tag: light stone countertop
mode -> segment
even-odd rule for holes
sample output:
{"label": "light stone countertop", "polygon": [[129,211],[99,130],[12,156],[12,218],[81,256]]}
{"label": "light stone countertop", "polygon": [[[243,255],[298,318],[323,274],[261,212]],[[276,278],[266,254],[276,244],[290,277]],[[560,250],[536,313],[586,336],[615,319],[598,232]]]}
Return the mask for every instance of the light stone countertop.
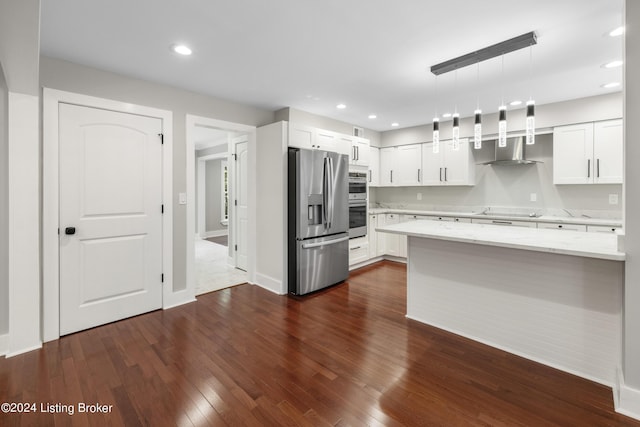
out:
{"label": "light stone countertop", "polygon": [[514,216],[506,214],[481,214],[470,212],[440,211],[412,210],[389,208],[368,208],[369,215],[390,213],[397,214],[454,217],[478,219],[490,219],[520,221],[571,224],[592,225],[618,227],[622,227],[622,221],[618,219],[588,218],[580,217],[543,215],[538,217]]}
{"label": "light stone countertop", "polygon": [[518,249],[618,261],[625,261],[625,253],[618,251],[618,238],[617,234],[599,233],[588,233],[577,231],[500,226],[468,223],[446,222],[423,220],[417,220],[376,228],[377,231],[410,236]]}

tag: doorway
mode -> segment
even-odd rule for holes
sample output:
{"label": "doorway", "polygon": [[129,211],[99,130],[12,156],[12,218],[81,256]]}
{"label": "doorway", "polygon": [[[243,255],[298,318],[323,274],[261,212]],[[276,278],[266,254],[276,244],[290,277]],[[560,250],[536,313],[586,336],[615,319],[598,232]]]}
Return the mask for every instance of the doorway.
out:
{"label": "doorway", "polygon": [[[248,222],[248,199],[247,195],[248,167],[248,143],[255,135],[255,128],[248,126],[187,115],[187,184],[188,200],[193,200],[187,207],[187,227],[191,231],[187,233],[187,282],[192,283],[197,295],[222,289],[249,281]],[[189,178],[193,178],[193,186],[189,182]]]}

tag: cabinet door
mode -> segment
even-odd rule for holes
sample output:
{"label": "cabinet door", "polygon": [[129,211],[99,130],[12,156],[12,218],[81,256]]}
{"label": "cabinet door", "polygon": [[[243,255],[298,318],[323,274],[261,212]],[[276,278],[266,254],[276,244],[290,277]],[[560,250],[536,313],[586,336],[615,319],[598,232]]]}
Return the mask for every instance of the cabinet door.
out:
{"label": "cabinet door", "polygon": [[397,180],[397,174],[396,174],[394,183],[394,173],[393,169],[396,162],[396,151],[395,147],[387,147],[379,149],[380,159],[380,186],[393,186]]}
{"label": "cabinet door", "polygon": [[351,239],[349,242],[349,266],[363,262],[367,260],[369,254],[368,241],[367,237],[361,237],[359,238]]}
{"label": "cabinet door", "polygon": [[620,227],[610,226],[592,225],[588,225],[587,227],[587,231],[589,232],[610,233],[614,233],[618,230],[619,230],[623,229]]}
{"label": "cabinet door", "polygon": [[[394,167],[394,185],[405,186],[414,186],[421,185],[422,173],[422,144],[410,144],[396,147],[397,153],[396,163]],[[395,180],[395,176],[397,176],[397,181]]]}
{"label": "cabinet door", "polygon": [[351,148],[350,144],[342,142],[338,135],[334,132],[318,129],[317,128],[316,133],[315,144],[317,149],[335,152],[342,154],[349,154]]}
{"label": "cabinet door", "polygon": [[288,146],[293,147],[308,149],[316,148],[315,145],[315,128],[306,126],[301,126],[290,123],[289,126],[289,137]]}
{"label": "cabinet door", "polygon": [[[386,233],[378,233],[385,236],[385,254],[399,257],[403,255],[401,255],[400,239],[401,235]],[[394,224],[399,223],[399,215],[395,214],[385,214],[385,225]]]}
{"label": "cabinet door", "polygon": [[622,120],[613,120],[598,122],[594,123],[594,183],[614,183],[619,184],[623,183],[623,131]]}
{"label": "cabinet door", "polygon": [[377,245],[377,234],[378,234],[375,230],[377,226],[377,219],[378,215],[370,215],[368,225],[368,236],[369,247],[368,245],[369,251],[369,258],[374,258],[378,255],[377,250],[378,252]]}
{"label": "cabinet door", "polygon": [[354,137],[352,144],[352,148],[354,152],[355,156],[354,165],[363,166],[368,166],[370,162],[370,150],[369,141],[363,138]]}
{"label": "cabinet door", "polygon": [[542,229],[555,229],[560,230],[581,231],[587,231],[587,226],[585,225],[574,224],[558,223],[537,223],[537,228]]}
{"label": "cabinet door", "polygon": [[512,226],[530,228],[537,228],[537,223],[532,221],[531,222],[527,221],[498,220],[486,219],[480,219],[472,218],[472,223],[481,224],[493,225],[500,226]]}
{"label": "cabinet door", "polygon": [[[376,247],[377,245],[376,252],[376,256],[381,256],[385,255],[386,251],[386,240],[387,233],[376,232]],[[385,225],[386,221],[386,214],[379,214],[377,217],[377,227],[381,227]]]}
{"label": "cabinet door", "polygon": [[437,154],[433,152],[433,143],[424,143],[422,146],[422,185],[426,185],[430,186],[437,185],[435,186],[444,185],[443,176],[443,143],[440,144],[440,150]]}
{"label": "cabinet door", "polygon": [[446,181],[444,182],[448,185],[474,185],[475,177],[475,164],[473,160],[473,154],[468,139],[460,139],[459,149],[454,151],[452,141],[447,141],[444,145],[444,162]]}
{"label": "cabinet door", "polygon": [[593,182],[593,123],[585,123],[576,125],[562,126],[554,128],[553,139],[553,164],[554,184],[584,184]]}
{"label": "cabinet door", "polygon": [[369,151],[370,155],[369,164],[368,169],[369,167],[369,176],[368,178],[370,186],[380,186],[380,160],[379,149],[375,147],[370,147]]}

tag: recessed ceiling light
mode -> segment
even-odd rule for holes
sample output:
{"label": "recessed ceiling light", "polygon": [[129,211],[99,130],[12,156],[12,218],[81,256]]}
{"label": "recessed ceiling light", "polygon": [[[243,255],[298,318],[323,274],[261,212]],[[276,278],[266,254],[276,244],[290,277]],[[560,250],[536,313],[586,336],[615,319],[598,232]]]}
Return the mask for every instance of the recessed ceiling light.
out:
{"label": "recessed ceiling light", "polygon": [[392,125],[390,126],[394,127],[398,127],[399,125],[399,123],[395,122],[390,124]]}
{"label": "recessed ceiling light", "polygon": [[620,86],[620,83],[618,82],[609,82],[611,83],[604,84],[600,87],[607,88],[614,88]]}
{"label": "recessed ceiling light", "polygon": [[173,51],[179,54],[187,56],[192,54],[192,50],[188,47],[184,45],[173,45],[172,48]]}
{"label": "recessed ceiling light", "polygon": [[345,109],[346,107],[346,105],[341,103],[341,104],[336,105],[336,108],[341,109]]}
{"label": "recessed ceiling light", "polygon": [[377,115],[373,114],[371,114],[367,117],[370,119],[376,119],[377,117]]}
{"label": "recessed ceiling light", "polygon": [[613,68],[620,67],[623,63],[623,61],[621,60],[616,60],[614,61],[613,61],[603,65],[604,68]]}
{"label": "recessed ceiling light", "polygon": [[441,116],[444,118],[448,118],[452,116],[452,114],[450,113],[445,113]]}
{"label": "recessed ceiling light", "polygon": [[625,28],[622,26],[621,26],[609,32],[609,36],[614,37],[620,36],[620,35],[624,34]]}
{"label": "recessed ceiling light", "polygon": [[513,106],[517,106],[522,104],[522,101],[519,100],[515,100],[509,103],[511,104],[509,105]]}

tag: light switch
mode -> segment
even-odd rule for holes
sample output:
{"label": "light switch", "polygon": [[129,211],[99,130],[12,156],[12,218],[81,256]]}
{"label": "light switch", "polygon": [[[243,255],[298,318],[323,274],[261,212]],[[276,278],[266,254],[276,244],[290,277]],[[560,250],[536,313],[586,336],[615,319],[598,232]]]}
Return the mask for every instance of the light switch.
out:
{"label": "light switch", "polygon": [[182,205],[186,205],[187,203],[187,197],[186,193],[179,193],[179,204]]}
{"label": "light switch", "polygon": [[618,194],[609,194],[609,204],[613,205],[617,205],[618,203]]}
{"label": "light switch", "polygon": [[530,201],[532,202],[536,202],[537,200],[537,193],[530,193]]}

